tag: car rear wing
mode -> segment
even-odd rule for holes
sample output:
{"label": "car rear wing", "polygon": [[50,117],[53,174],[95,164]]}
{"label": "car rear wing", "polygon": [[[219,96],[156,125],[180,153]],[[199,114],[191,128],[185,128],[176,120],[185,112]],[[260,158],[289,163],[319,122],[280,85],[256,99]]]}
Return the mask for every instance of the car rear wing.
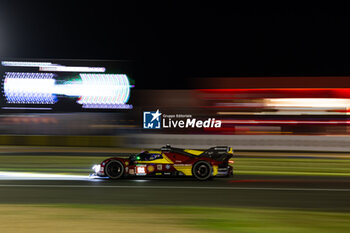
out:
{"label": "car rear wing", "polygon": [[232,147],[226,146],[215,146],[217,147],[212,147],[202,153],[201,156],[203,156],[211,158],[218,161],[228,161],[233,155],[233,151]]}
{"label": "car rear wing", "polygon": [[223,161],[227,160],[227,161],[233,156],[233,152],[232,147],[226,146],[218,146],[212,147],[207,150],[203,151],[203,153],[196,155],[186,152],[186,150],[178,148],[171,147],[170,145],[167,145],[163,147],[162,146],[161,151],[166,152],[173,152],[178,153],[191,157],[208,157],[218,161]]}

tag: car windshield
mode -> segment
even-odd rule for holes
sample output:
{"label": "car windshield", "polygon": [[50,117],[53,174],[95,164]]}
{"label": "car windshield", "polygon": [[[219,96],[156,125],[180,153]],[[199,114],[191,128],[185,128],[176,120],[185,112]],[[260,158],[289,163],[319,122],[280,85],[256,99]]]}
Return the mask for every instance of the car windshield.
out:
{"label": "car windshield", "polygon": [[142,152],[138,154],[130,156],[130,160],[135,161],[150,161],[162,158],[162,155],[157,153],[148,153],[147,151],[143,151],[145,152]]}

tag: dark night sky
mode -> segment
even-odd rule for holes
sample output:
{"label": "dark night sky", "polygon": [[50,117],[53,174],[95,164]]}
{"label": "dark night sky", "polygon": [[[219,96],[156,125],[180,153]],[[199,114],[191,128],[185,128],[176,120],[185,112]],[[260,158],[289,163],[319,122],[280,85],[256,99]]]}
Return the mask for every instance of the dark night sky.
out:
{"label": "dark night sky", "polygon": [[350,39],[349,34],[350,14],[345,11],[330,11],[326,9],[302,9],[247,7],[217,4],[213,5],[195,2],[188,4],[166,3],[168,4],[144,3],[112,4],[112,1],[87,1],[83,2],[67,1],[0,1],[0,57],[5,58],[45,58],[88,59],[125,59],[134,61],[136,85],[139,88],[188,88],[187,81],[189,77],[280,76],[323,76],[350,75]]}

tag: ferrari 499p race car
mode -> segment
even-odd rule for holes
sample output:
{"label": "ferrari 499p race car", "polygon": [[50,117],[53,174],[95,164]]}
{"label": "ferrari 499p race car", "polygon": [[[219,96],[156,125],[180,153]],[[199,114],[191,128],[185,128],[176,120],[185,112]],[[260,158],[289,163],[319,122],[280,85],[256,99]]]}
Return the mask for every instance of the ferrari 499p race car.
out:
{"label": "ferrari 499p race car", "polygon": [[199,180],[207,180],[216,176],[229,176],[233,175],[233,169],[231,165],[234,162],[229,160],[233,155],[232,147],[222,146],[216,146],[204,151],[198,150],[185,149],[175,148],[168,145],[156,150],[144,151],[136,155],[132,155],[128,158],[120,158],[118,157],[106,159],[99,164],[93,166],[94,174],[91,176],[106,177],[112,179],[119,179],[125,177],[136,176],[193,176]]}

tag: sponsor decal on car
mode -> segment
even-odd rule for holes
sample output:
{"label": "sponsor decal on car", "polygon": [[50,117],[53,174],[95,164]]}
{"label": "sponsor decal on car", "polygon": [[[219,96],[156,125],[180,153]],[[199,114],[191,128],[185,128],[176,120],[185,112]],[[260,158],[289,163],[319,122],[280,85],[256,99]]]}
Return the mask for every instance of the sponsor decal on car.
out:
{"label": "sponsor decal on car", "polygon": [[149,165],[147,168],[147,169],[149,172],[153,172],[155,169],[156,168],[152,165]]}
{"label": "sponsor decal on car", "polygon": [[136,169],[136,175],[146,175],[146,166],[137,166]]}
{"label": "sponsor decal on car", "polygon": [[157,166],[157,170],[162,170],[162,164],[158,164]]}

